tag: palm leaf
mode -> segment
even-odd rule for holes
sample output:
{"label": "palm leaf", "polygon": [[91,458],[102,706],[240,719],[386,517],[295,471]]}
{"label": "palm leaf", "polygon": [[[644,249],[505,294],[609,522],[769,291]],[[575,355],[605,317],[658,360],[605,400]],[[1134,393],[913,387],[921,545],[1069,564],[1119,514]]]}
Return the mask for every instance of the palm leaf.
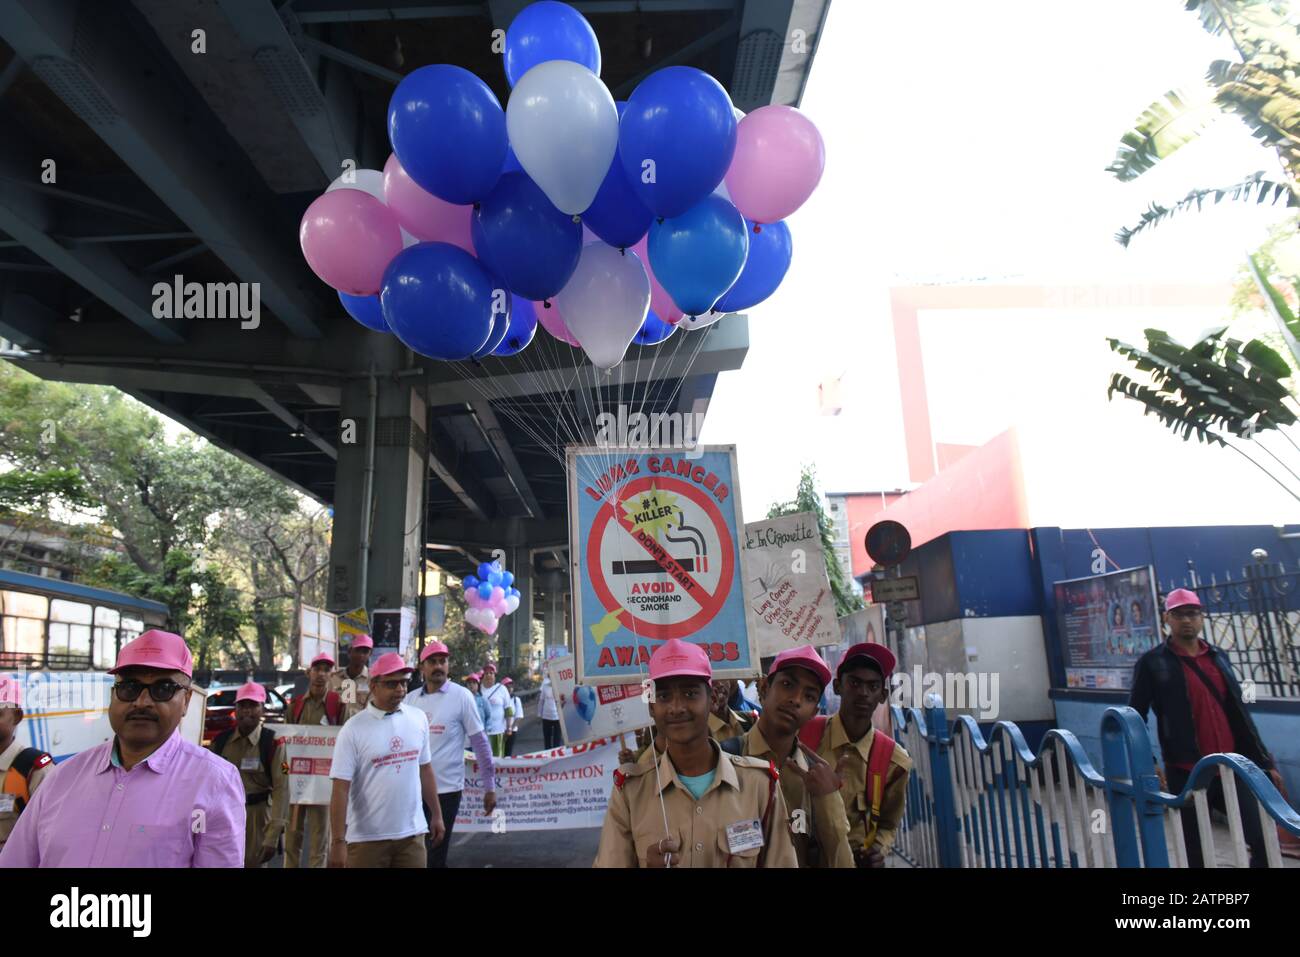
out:
{"label": "palm leaf", "polygon": [[1300,201],[1288,184],[1266,179],[1262,170],[1238,183],[1226,187],[1191,190],[1185,197],[1167,207],[1154,202],[1135,225],[1121,229],[1115,236],[1117,242],[1126,247],[1138,233],[1155,226],[1176,214],[1193,208],[1201,210],[1207,198],[1216,204],[1226,200],[1275,204],[1285,198],[1287,206],[1300,206]]}
{"label": "palm leaf", "polygon": [[1116,156],[1107,170],[1124,183],[1135,179],[1156,164],[1199,136],[1205,128],[1222,116],[1222,112],[1207,91],[1188,92],[1179,90],[1171,90],[1147,107],[1133,127],[1122,136]]}

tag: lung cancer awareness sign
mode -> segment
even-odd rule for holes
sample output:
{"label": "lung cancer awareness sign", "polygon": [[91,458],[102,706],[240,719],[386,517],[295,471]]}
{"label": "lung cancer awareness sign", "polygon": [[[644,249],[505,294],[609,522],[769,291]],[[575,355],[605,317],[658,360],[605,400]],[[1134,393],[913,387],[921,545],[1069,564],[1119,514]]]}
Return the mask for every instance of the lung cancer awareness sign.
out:
{"label": "lung cancer awareness sign", "polygon": [[746,524],[742,554],[750,629],[761,656],[774,656],[787,649],[802,646],[820,647],[838,642],[840,635],[816,515],[810,511]]}
{"label": "lung cancer awareness sign", "polygon": [[334,747],[340,726],[318,725],[290,725],[281,725],[275,729],[277,744],[284,744],[288,769],[289,804],[329,805],[332,785],[329,775]]}
{"label": "lung cancer awareness sign", "polygon": [[571,554],[574,564],[574,612],[578,682],[588,686],[643,682],[651,655],[664,641],[675,637],[701,645],[709,655],[715,677],[744,677],[756,673],[760,664],[747,627],[739,548],[743,529],[734,446],[701,446],[689,452],[569,448],[568,455]]}

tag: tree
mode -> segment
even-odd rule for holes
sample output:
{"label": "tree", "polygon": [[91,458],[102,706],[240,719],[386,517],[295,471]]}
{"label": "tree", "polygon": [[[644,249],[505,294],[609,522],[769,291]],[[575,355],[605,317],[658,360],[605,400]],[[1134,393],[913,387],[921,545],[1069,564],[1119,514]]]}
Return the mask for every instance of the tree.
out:
{"label": "tree", "polygon": [[1200,136],[1208,127],[1230,115],[1244,122],[1259,141],[1276,151],[1280,162],[1280,176],[1270,179],[1262,170],[1226,186],[1196,189],[1169,206],[1153,202],[1137,223],[1118,232],[1115,239],[1125,246],[1139,233],[1183,211],[1227,200],[1300,206],[1300,87],[1295,80],[1300,63],[1300,30],[1289,0],[1187,0],[1185,9],[1197,13],[1204,28],[1213,35],[1228,35],[1241,60],[1212,62],[1203,87],[1170,90],[1145,110],[1135,125],[1122,137],[1118,152],[1108,171],[1124,182],[1131,181]]}
{"label": "tree", "polygon": [[811,512],[816,515],[821,545],[834,601],[837,617],[843,617],[863,608],[862,600],[853,591],[846,574],[839,562],[834,546],[833,525],[822,504],[822,498],[816,487],[815,468],[805,465],[802,470],[795,497],[791,501],[774,504],[770,507],[767,515],[769,519],[802,512]]}

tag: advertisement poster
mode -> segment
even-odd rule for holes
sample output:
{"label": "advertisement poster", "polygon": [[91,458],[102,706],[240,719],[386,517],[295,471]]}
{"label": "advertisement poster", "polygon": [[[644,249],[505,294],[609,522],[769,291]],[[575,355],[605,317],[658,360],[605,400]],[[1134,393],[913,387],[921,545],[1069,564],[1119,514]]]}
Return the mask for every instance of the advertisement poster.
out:
{"label": "advertisement poster", "polygon": [[414,629],[415,618],[414,609],[407,607],[399,609],[376,609],[373,614],[373,630],[371,634],[374,645],[371,659],[376,659],[382,654],[388,652],[397,652],[405,657],[410,647]]}
{"label": "advertisement poster", "polygon": [[491,817],[483,815],[483,782],[472,754],[467,756],[465,783],[454,833],[508,833],[514,831],[596,828],[602,826],[618,763],[619,741],[615,739],[604,739],[529,755],[495,759],[497,809]]}
{"label": "advertisement poster", "polygon": [[353,637],[358,634],[370,634],[369,616],[365,608],[358,608],[338,616],[336,625],[338,640],[344,649],[349,648]]}
{"label": "advertisement poster", "polygon": [[588,685],[641,682],[654,649],[675,637],[701,645],[709,655],[715,677],[746,677],[758,671],[758,656],[748,632],[739,547],[743,530],[734,446],[707,446],[684,452],[570,448],[567,453],[571,553],[574,563],[574,612],[578,682]]}
{"label": "advertisement poster", "polygon": [[1126,690],[1130,687],[1133,669],[1138,658],[1162,639],[1160,627],[1153,570],[1148,565],[1090,577],[1054,583],[1060,637],[1068,688],[1107,690]]}
{"label": "advertisement poster", "polygon": [[322,725],[289,725],[277,727],[277,742],[285,745],[286,757],[289,767],[289,804],[329,805],[332,787],[329,775],[334,747],[340,726]]}
{"label": "advertisement poster", "polygon": [[620,734],[649,726],[652,722],[641,684],[580,685],[576,683],[575,660],[571,654],[554,658],[545,664],[560,713],[562,737],[566,746],[606,737],[616,737]]}
{"label": "advertisement poster", "polygon": [[761,659],[774,656],[787,649],[802,646],[820,647],[838,642],[840,633],[815,514],[804,512],[745,525],[741,554],[748,627]]}

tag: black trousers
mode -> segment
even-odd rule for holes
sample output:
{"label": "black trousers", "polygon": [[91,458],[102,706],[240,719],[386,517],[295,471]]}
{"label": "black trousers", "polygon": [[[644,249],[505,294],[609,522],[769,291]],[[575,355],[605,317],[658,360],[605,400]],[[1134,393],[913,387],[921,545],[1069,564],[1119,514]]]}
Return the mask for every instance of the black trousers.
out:
{"label": "black trousers", "polygon": [[[1265,845],[1258,810],[1258,803],[1244,781],[1234,775],[1244,838],[1250,853],[1250,866],[1255,869],[1268,867]],[[1189,868],[1204,868],[1204,861],[1194,802],[1190,801],[1181,811],[1183,831]],[[1227,813],[1221,780],[1216,775],[1206,790],[1207,799],[1211,808]],[[1185,787],[1190,775],[1188,771],[1169,766],[1166,771],[1169,790],[1176,795]],[[1171,863],[1174,855],[1171,847],[1170,852]]]}
{"label": "black trousers", "polygon": [[[463,791],[439,794],[439,803],[445,827],[445,835],[441,844],[436,847],[431,846],[432,832],[425,837],[425,842],[427,859],[426,864],[427,868],[445,868],[450,842]],[[431,813],[427,805],[422,805],[426,821],[430,821]]]}
{"label": "black trousers", "polygon": [[557,748],[562,746],[562,738],[559,719],[542,719],[544,740],[544,749],[548,749]]}
{"label": "black trousers", "polygon": [[505,734],[504,745],[504,756],[513,756],[513,750],[517,732],[509,732]]}

